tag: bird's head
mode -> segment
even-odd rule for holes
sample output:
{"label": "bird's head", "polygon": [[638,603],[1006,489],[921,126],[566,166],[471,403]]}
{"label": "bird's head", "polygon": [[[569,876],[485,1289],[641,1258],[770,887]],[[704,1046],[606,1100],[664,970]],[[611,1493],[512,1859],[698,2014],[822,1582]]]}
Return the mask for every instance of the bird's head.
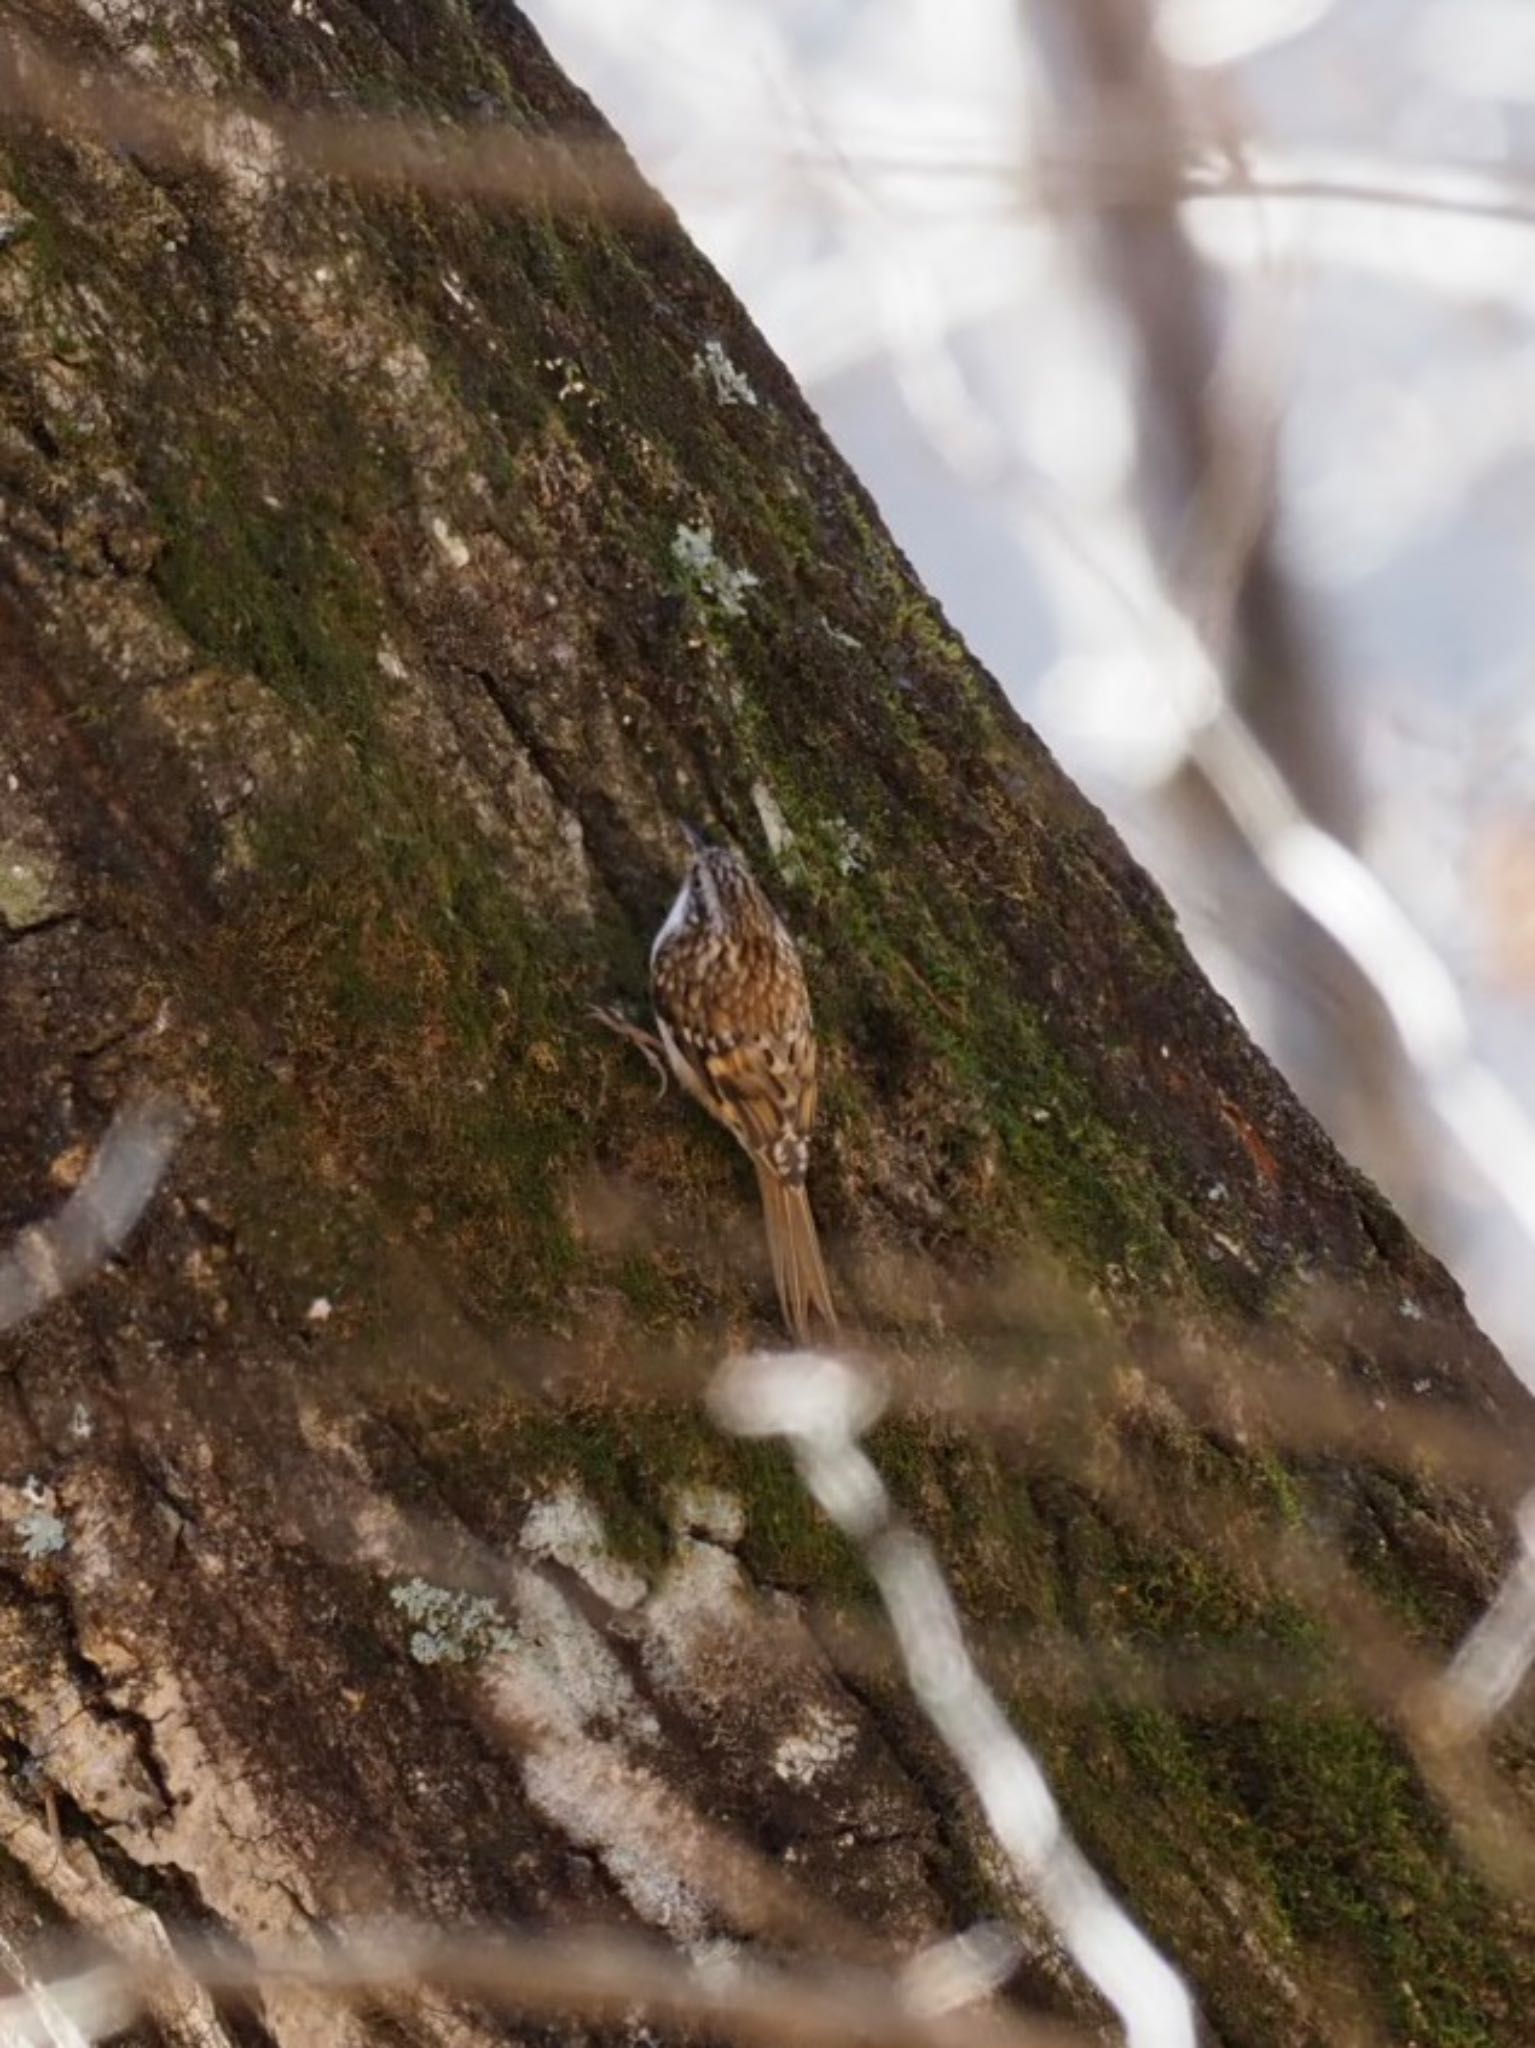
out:
{"label": "bird's head", "polygon": [[699,828],[685,821],[679,821],[691,855],[676,901],[656,941],[657,948],[683,930],[725,933],[761,922],[772,923],[773,915],[743,858],[731,848],[710,840]]}

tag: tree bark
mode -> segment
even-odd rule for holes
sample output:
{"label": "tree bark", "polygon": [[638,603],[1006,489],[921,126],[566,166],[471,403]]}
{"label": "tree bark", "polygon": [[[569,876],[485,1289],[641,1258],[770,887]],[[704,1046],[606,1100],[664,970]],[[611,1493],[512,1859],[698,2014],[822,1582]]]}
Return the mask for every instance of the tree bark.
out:
{"label": "tree bark", "polygon": [[[587,1017],[594,1001],[643,1002],[648,941],[677,883],[682,814],[739,842],[802,940],[827,1069],[813,1185],[840,1296],[897,1395],[871,1448],[941,1552],[1004,1700],[1039,1751],[1081,1842],[1191,1979],[1217,2040],[1522,2040],[1535,1967],[1470,1774],[1435,1773],[1401,1680],[1441,1661],[1497,1585],[1511,1502],[1535,1462],[1529,1407],[1435,1264],[1333,1149],[1191,966],[1163,900],[951,633],[741,309],[672,223],[300,177],[260,118],[214,126],[187,151],[89,136],[84,100],[0,137],[0,843],[2,1220],[18,1231],[61,1205],[116,1109],[154,1087],[195,1119],[143,1224],[105,1267],[13,1331],[0,1412],[0,1932],[16,1954],[59,1924],[154,1948],[157,1922],[305,1939],[356,1913],[463,1924],[639,1923],[697,1950],[723,1938],[878,1962],[996,1910],[1030,1930],[1016,2001],[1097,2028],[1104,2017],[988,1847],[971,1798],[908,1705],[855,1559],[803,1498],[784,1455],[723,1440],[696,1397],[729,1348],[777,1341],[747,1162]],[[36,0],[12,20],[92,75],[349,115],[381,111],[611,141],[509,5],[123,9]],[[159,1999],[149,2022],[168,2038],[461,2040],[505,2031],[487,2009],[395,1994],[345,2009],[291,1985],[229,2010],[200,1993]],[[1530,1821],[1514,1769],[1502,1785],[1504,1849]]]}

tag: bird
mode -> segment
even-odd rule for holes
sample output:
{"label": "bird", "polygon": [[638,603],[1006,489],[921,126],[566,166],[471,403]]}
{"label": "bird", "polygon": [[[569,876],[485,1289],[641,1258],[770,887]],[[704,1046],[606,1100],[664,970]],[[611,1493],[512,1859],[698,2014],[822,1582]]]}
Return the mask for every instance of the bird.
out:
{"label": "bird", "polygon": [[793,940],[740,854],[684,822],[691,857],[675,900],[654,939],[649,963],[657,1036],[606,1008],[593,1012],[603,1023],[638,1045],[666,1082],[667,1073],[737,1140],[756,1168],[769,1253],[783,1319],[796,1342],[810,1343],[816,1316],[835,1334],[837,1319],[806,1184],[812,1129],[817,1109],[817,1047],[806,976]]}

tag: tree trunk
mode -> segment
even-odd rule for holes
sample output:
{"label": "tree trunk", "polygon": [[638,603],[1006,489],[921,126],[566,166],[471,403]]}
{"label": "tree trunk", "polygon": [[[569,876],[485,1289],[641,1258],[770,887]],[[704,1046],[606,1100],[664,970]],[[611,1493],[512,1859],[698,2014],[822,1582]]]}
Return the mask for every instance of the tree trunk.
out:
{"label": "tree trunk", "polygon": [[[116,1109],[156,1088],[194,1119],[142,1225],[104,1268],[16,1328],[0,1414],[0,1935],[15,1955],[61,1923],[155,1954],[158,1922],[306,1939],[357,1913],[443,1925],[606,1922],[878,1960],[998,1911],[1032,1930],[1013,1996],[1093,2028],[1104,2014],[1017,1894],[956,1775],[909,1705],[855,1555],[803,1497],[785,1454],[724,1439],[697,1394],[727,1350],[778,1340],[748,1162],[586,1015],[593,1002],[644,1003],[647,944],[678,882],[681,814],[737,841],[802,940],[826,1075],[812,1184],[840,1300],[897,1396],[870,1448],[940,1552],[1001,1696],[1039,1752],[1081,1843],[1192,1981],[1214,2038],[1233,2043],[1523,2041],[1535,1972],[1508,1866],[1530,1815],[1510,1769],[1495,1857],[1473,1769],[1436,1769],[1406,1681],[1440,1664],[1497,1585],[1511,1501],[1535,1460],[1529,1408],[1437,1266],[1334,1151],[1191,966],[1163,900],[953,637],[742,311],[668,219],[469,198],[296,175],[296,145],[259,119],[91,140],[103,103],[82,93],[4,134],[0,181],[0,857],[3,1219],[15,1231],[60,1208]],[[11,19],[98,76],[352,115],[378,111],[607,138],[510,6],[433,0],[260,10],[223,0],[152,11],[34,0]],[[174,2039],[481,2039],[505,2030],[487,2010],[395,1995],[346,2010],[290,1985],[228,2011],[202,1993],[158,1996],[151,2020]]]}

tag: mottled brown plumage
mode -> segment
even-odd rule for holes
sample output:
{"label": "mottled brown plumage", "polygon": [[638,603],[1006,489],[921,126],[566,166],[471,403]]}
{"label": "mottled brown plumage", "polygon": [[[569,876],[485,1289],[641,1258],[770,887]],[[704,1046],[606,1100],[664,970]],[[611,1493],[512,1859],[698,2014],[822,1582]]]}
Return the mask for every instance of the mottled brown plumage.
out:
{"label": "mottled brown plumage", "polygon": [[808,1339],[813,1315],[835,1330],[836,1319],[805,1183],[817,1099],[816,1046],[808,990],[794,943],[740,856],[685,827],[694,852],[678,896],[652,947],[651,976],[659,1040],[604,1012],[603,1019],[664,1061],[681,1085],[736,1137],[753,1161],[761,1190],[770,1256],[785,1321],[797,1341]]}

